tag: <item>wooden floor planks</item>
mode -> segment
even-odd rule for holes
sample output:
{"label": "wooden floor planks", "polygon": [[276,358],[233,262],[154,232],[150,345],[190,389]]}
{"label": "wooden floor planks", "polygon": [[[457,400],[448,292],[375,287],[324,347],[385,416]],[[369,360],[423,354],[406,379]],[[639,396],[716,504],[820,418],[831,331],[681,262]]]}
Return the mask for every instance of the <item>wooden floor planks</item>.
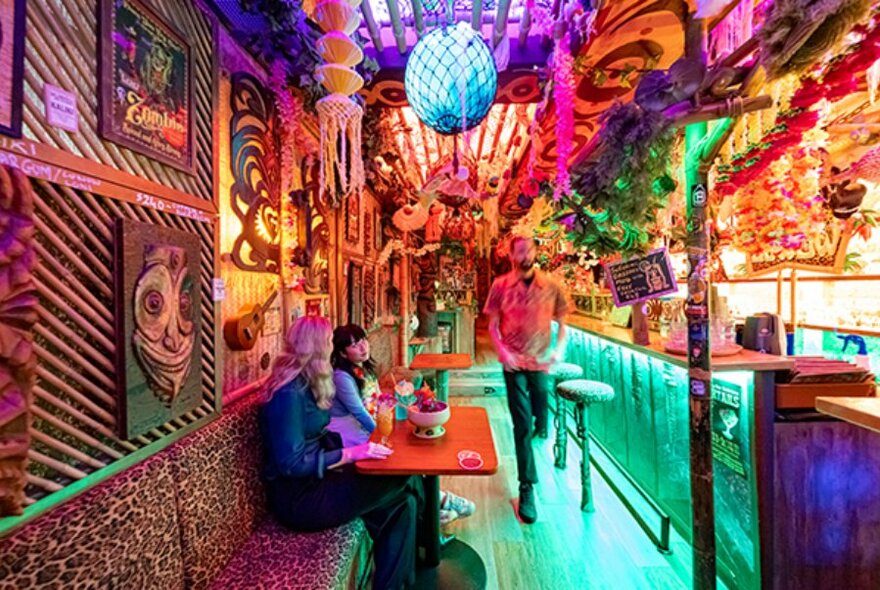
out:
{"label": "wooden floor planks", "polygon": [[451,525],[448,530],[475,548],[486,563],[490,590],[559,588],[632,590],[685,589],[690,588],[690,548],[679,540],[672,556],[664,556],[658,552],[608,486],[594,473],[594,494],[596,513],[588,514],[579,510],[580,490],[579,475],[580,449],[569,443],[568,466],[564,471],[553,467],[552,441],[535,441],[535,450],[540,483],[537,489],[539,519],[533,526],[520,523],[514,511],[518,489],[511,423],[504,397],[479,397],[453,397],[453,405],[478,405],[488,409],[500,463],[498,474],[491,477],[443,477],[442,486],[475,501],[478,507],[475,516]]}

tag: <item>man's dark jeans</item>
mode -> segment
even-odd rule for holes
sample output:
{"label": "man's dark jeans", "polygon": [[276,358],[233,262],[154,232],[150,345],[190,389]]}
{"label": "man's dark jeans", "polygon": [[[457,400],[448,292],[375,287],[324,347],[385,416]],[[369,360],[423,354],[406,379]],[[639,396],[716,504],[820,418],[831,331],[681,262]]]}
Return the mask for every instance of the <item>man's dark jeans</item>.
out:
{"label": "man's dark jeans", "polygon": [[533,416],[535,430],[547,429],[548,403],[550,380],[546,373],[539,371],[505,371],[504,375],[507,392],[508,405],[512,418],[519,479],[520,483],[534,483],[538,481],[531,442],[533,435]]}

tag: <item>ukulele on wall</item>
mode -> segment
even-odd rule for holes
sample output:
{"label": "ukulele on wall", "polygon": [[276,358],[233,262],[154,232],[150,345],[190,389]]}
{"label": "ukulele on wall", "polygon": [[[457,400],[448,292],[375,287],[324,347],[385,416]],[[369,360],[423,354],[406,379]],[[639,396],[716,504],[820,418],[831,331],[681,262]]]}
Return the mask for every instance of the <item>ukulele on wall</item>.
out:
{"label": "ukulele on wall", "polygon": [[238,351],[245,351],[250,350],[254,347],[262,332],[265,322],[265,312],[270,307],[279,293],[275,290],[263,304],[255,304],[244,308],[237,317],[227,320],[224,324],[223,331],[225,340],[230,349]]}

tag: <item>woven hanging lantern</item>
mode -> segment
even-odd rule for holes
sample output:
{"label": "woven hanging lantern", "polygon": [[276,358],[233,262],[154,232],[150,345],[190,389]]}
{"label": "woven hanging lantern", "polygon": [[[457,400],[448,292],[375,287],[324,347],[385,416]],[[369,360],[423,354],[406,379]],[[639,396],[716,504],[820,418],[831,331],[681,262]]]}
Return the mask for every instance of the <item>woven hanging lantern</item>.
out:
{"label": "woven hanging lantern", "polygon": [[320,199],[326,199],[334,206],[340,202],[335,198],[337,186],[345,196],[361,199],[364,182],[364,168],[361,153],[361,128],[363,109],[349,97],[363,88],[364,80],[353,68],[363,60],[363,51],[350,37],[360,24],[360,15],[357,9],[362,0],[320,0],[314,7],[312,18],[326,34],[317,41],[317,49],[326,63],[317,67],[316,77],[330,94],[316,102],[320,130],[321,158],[319,185]]}
{"label": "woven hanging lantern", "polygon": [[455,25],[437,29],[420,39],[414,48],[407,62],[405,74],[405,90],[410,105],[423,123],[441,134],[450,135],[471,129],[480,123],[488,113],[493,103],[497,87],[497,73],[492,53],[483,39],[465,22],[460,22]]}

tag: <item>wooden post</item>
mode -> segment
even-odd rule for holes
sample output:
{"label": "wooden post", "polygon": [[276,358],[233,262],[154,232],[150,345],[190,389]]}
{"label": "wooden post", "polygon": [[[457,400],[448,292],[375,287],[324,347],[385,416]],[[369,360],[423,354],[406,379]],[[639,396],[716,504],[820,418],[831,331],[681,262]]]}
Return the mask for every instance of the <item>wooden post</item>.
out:
{"label": "wooden post", "polygon": [[[708,133],[707,122],[699,122],[687,126],[685,135],[686,157],[688,233],[687,242],[688,270],[688,293],[685,311],[688,325],[688,354],[690,433],[690,450],[693,562],[693,589],[708,590],[716,588],[716,558],[711,425],[711,384],[710,291],[709,254],[710,240],[708,220],[708,166],[703,165],[701,146]],[[705,36],[705,22],[690,15],[686,32],[686,54],[691,58],[706,63]]]}
{"label": "wooden post", "polygon": [[409,344],[410,303],[411,283],[410,273],[411,265],[411,256],[406,252],[409,245],[408,232],[403,232],[403,253],[401,257],[400,268],[400,311],[401,323],[398,336],[400,349],[398,357],[400,366],[409,366],[408,348]]}
{"label": "wooden post", "polygon": [[783,286],[784,282],[783,275],[783,271],[779,270],[777,273],[777,300],[776,313],[782,317],[783,311]]}
{"label": "wooden post", "polygon": [[[797,270],[792,268],[790,276],[790,312],[792,331],[796,332],[798,322],[797,319]],[[784,350],[782,354],[785,354]]]}

